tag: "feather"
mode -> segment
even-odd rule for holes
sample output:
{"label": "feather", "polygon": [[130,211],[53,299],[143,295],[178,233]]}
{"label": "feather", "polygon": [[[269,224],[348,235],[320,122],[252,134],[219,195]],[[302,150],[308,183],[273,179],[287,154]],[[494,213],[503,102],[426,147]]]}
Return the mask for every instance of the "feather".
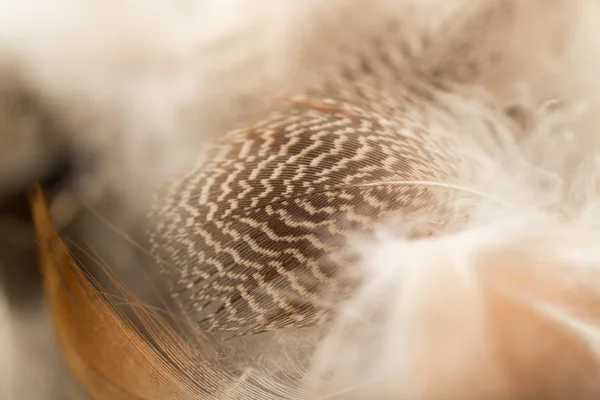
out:
{"label": "feather", "polygon": [[35,187],[31,196],[38,241],[40,246],[40,260],[45,283],[45,289],[51,308],[57,335],[65,356],[72,369],[88,390],[94,399],[198,399],[209,398],[207,392],[187,375],[197,367],[193,364],[185,365],[190,362],[189,345],[175,335],[155,314],[136,304],[134,299],[127,298],[155,341],[164,347],[156,348],[119,312],[115,302],[101,292],[76,263],[52,226],[40,187]]}
{"label": "feather", "polygon": [[[461,183],[473,184],[492,165],[499,166],[511,154],[500,146],[513,146],[518,134],[501,108],[506,100],[489,83],[492,76],[513,65],[525,63],[519,51],[510,48],[514,35],[536,32],[535,27],[523,26],[524,14],[540,8],[536,2],[504,1],[459,6],[453,32],[425,45],[415,54],[406,51],[401,18],[363,38],[364,42],[380,39],[370,47],[350,53],[360,62],[353,64],[339,60],[331,75],[325,75],[323,83],[286,103],[248,129],[232,132],[207,155],[202,164],[171,184],[150,218],[154,251],[160,256],[164,274],[176,299],[201,330],[253,333],[281,328],[318,326],[327,320],[331,311],[320,298],[325,294],[343,298],[355,283],[338,279],[352,269],[352,261],[339,256],[349,234],[358,231],[368,232],[383,219],[415,214],[449,230],[463,215],[456,210],[451,186]],[[549,15],[571,9],[562,1]],[[504,71],[504,90],[515,80]],[[538,30],[545,31],[548,17],[544,16]],[[541,35],[549,43],[556,41],[553,36]],[[569,24],[549,24],[566,30]],[[428,185],[408,182],[435,182]]]}
{"label": "feather", "polygon": [[[208,152],[201,165],[170,185],[151,216],[153,246],[165,278],[183,313],[183,335],[173,329],[181,321],[166,319],[141,305],[122,287],[123,296],[144,326],[145,336],[86,275],[52,229],[38,188],[34,203],[42,265],[59,341],[71,366],[93,397],[100,399],[367,399],[544,399],[598,398],[599,392],[598,264],[600,260],[595,183],[599,175],[596,161],[584,151],[595,135],[581,128],[574,140],[572,120],[581,118],[568,95],[578,92],[559,87],[540,87],[554,76],[546,62],[575,67],[581,59],[565,51],[562,40],[578,33],[574,6],[593,3],[557,1],[546,10],[542,1],[464,2],[451,31],[433,43],[425,42],[417,53],[381,51],[403,42],[391,32],[388,46],[351,47],[354,64],[341,57],[333,75],[323,74],[323,82],[299,96],[289,97],[269,117],[228,135]],[[516,122],[504,108],[521,99],[518,84],[524,82],[533,103],[521,105],[528,123]],[[540,24],[528,24],[530,16],[543,12]],[[539,82],[531,72],[544,71]],[[559,93],[560,102],[546,101]],[[534,55],[522,50],[538,48]]]}
{"label": "feather", "polygon": [[[190,323],[167,314],[161,314],[143,305],[115,280],[116,284],[123,296],[122,301],[134,311],[134,317],[128,316],[119,307],[115,297],[104,292],[74,259],[52,225],[41,188],[36,185],[32,190],[31,199],[44,283],[57,338],[67,363],[94,400],[141,399],[147,400],[260,399],[300,399],[294,380],[270,377],[266,363],[244,354],[244,348],[250,343],[260,349],[262,342],[246,340],[226,342],[199,335],[190,329]],[[267,338],[270,347],[263,355],[277,355],[277,338]],[[291,368],[276,363],[274,356],[269,361],[286,371],[292,376]],[[292,349],[284,349],[285,357],[292,357]],[[282,345],[294,342],[291,334]],[[300,352],[306,351],[305,346],[295,345]],[[308,341],[305,337],[297,342]]]}
{"label": "feather", "polygon": [[[119,316],[114,306],[104,299],[77,265],[54,229],[50,220],[41,188],[35,187],[32,194],[32,204],[38,242],[40,246],[40,262],[44,278],[46,294],[50,304],[58,339],[68,362],[78,377],[85,385],[93,397],[98,399],[163,398],[191,398],[184,383],[165,367],[158,352],[150,346],[134,328]],[[167,389],[163,392],[158,385],[152,385],[152,381],[161,382]]]}

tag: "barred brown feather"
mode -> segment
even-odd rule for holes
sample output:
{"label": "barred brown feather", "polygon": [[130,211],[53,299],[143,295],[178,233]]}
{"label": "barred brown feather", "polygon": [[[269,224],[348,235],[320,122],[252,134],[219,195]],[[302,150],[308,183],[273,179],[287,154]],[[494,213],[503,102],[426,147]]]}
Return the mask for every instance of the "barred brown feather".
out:
{"label": "barred brown feather", "polygon": [[[209,153],[201,166],[171,186],[152,217],[158,221],[152,236],[153,245],[173,294],[202,330],[221,330],[252,333],[286,327],[304,327],[317,325],[328,319],[330,300],[338,300],[352,288],[352,258],[340,253],[352,234],[367,234],[378,222],[390,217],[417,214],[433,223],[443,223],[444,208],[451,204],[448,189],[433,185],[413,185],[416,181],[444,183],[467,179],[477,163],[470,159],[459,119],[470,111],[454,109],[453,103],[463,90],[472,90],[468,82],[483,79],[481,70],[488,71],[493,63],[501,63],[502,44],[492,43],[484,32],[494,23],[496,32],[511,19],[515,2],[500,1],[462,18],[471,19],[462,29],[432,44],[425,39],[421,47],[427,56],[410,53],[400,31],[391,25],[374,34],[375,39],[366,50],[340,56],[337,73],[325,79],[325,83],[304,96],[287,99],[287,104],[251,128],[233,133]],[[482,129],[492,130],[481,117],[489,111],[478,92],[477,103],[487,109],[478,117]],[[468,99],[462,98],[458,103],[468,104]]]}
{"label": "barred brown feather", "polygon": [[435,107],[437,93],[441,90],[428,82],[411,85],[376,82],[352,82],[309,97],[291,99],[292,104],[250,129],[234,133],[197,169],[171,187],[167,199],[157,213],[161,220],[154,235],[154,243],[173,291],[187,313],[193,317],[201,329],[252,332],[292,326],[301,327],[317,325],[327,319],[329,308],[321,296],[335,294],[342,295],[348,288],[347,272],[352,260],[339,254],[351,233],[366,233],[385,217],[419,212],[432,218],[439,214],[447,200],[447,190],[426,186],[412,186],[401,182],[424,181],[450,182],[457,174],[461,159],[455,132],[434,129],[434,113],[423,114],[419,106]]}

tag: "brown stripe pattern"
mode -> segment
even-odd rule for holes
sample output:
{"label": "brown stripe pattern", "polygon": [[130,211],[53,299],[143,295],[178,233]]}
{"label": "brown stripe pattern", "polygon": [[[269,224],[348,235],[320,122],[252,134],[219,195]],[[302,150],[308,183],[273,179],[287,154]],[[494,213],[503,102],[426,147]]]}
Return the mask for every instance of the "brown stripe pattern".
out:
{"label": "brown stripe pattern", "polygon": [[172,185],[152,217],[159,221],[152,235],[154,250],[162,261],[162,268],[176,298],[202,330],[221,330],[250,333],[286,327],[304,327],[317,325],[327,320],[331,307],[330,299],[339,299],[351,288],[353,258],[341,251],[352,234],[368,234],[378,222],[389,216],[416,213],[434,219],[441,209],[447,190],[409,183],[415,181],[450,182],[461,162],[454,133],[432,127],[432,112],[423,110],[435,108],[442,88],[413,77],[407,78],[411,85],[378,80],[372,76],[361,81],[338,82],[314,91],[310,96],[287,99],[288,104],[265,120],[246,130],[234,132],[210,151],[203,165]]}

